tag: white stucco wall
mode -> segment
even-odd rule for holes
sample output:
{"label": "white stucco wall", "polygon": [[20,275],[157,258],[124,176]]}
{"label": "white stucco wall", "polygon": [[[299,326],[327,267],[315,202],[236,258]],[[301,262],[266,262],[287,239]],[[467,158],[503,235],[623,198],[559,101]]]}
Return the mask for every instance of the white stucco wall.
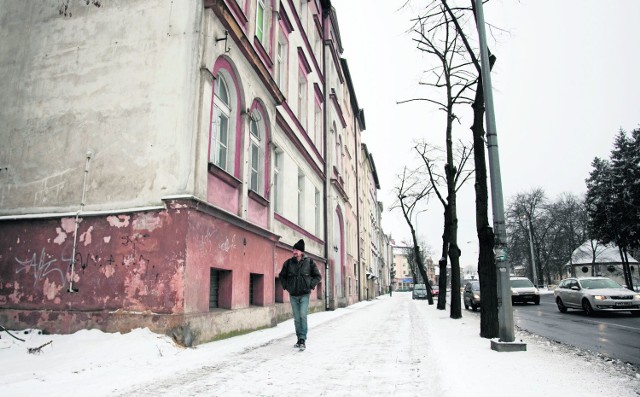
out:
{"label": "white stucco wall", "polygon": [[125,208],[159,204],[161,196],[191,192],[193,188],[193,152],[197,120],[192,113],[200,95],[199,46],[202,3],[195,0],[168,1],[160,0],[103,0],[99,2],[79,0],[54,0],[22,1],[0,0],[0,148],[0,215],[76,210],[81,200],[85,154],[89,149],[94,153],[91,160],[85,210],[96,210]]}

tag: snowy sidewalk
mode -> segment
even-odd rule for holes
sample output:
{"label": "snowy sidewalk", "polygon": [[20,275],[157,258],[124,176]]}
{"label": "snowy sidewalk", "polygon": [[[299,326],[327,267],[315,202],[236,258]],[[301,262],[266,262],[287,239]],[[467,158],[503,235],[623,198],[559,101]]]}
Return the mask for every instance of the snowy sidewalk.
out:
{"label": "snowy sidewalk", "polygon": [[[4,332],[0,341],[0,396],[30,396],[45,390],[48,396],[261,396],[458,396],[463,395],[520,397],[564,394],[561,390],[571,390],[571,395],[637,397],[640,384],[637,368],[518,332],[516,336],[527,343],[527,352],[498,353],[490,349],[490,341],[479,337],[479,314],[464,311],[462,320],[451,320],[448,312],[438,310],[424,301],[412,301],[410,293],[394,293],[393,298],[387,295],[370,302],[362,302],[347,308],[314,314],[309,317],[310,329],[307,350],[301,353],[292,347],[295,341],[292,319],[282,323],[276,327],[188,349],[177,347],[166,337],[139,330],[124,335],[85,331],[70,335],[17,335],[30,338],[27,343],[14,341]],[[36,347],[53,340],[37,355],[26,353],[27,347]]]}

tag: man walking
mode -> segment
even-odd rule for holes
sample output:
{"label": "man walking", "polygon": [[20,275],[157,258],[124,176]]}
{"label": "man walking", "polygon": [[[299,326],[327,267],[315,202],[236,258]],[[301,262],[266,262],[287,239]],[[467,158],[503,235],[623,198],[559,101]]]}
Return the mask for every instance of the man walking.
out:
{"label": "man walking", "polygon": [[279,276],[283,288],[289,292],[295,327],[297,341],[294,347],[304,350],[306,348],[307,330],[307,319],[310,291],[316,287],[321,281],[321,275],[314,262],[308,257],[304,256],[305,246],[304,240],[300,239],[293,247],[293,257],[285,261]]}

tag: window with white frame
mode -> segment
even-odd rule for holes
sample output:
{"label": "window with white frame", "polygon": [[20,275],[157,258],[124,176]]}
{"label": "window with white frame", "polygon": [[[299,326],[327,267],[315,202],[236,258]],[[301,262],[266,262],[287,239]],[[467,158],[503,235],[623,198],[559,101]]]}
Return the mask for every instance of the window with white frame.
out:
{"label": "window with white frame", "polygon": [[255,192],[261,195],[263,194],[264,172],[263,173],[264,154],[263,135],[262,126],[258,116],[259,112],[255,110],[251,112],[250,121],[250,189]]}
{"label": "window with white frame", "polygon": [[212,144],[210,154],[210,162],[228,172],[230,171],[230,163],[229,158],[231,157],[229,152],[231,136],[232,135],[230,126],[231,112],[232,111],[229,90],[228,86],[222,74],[218,74],[215,81],[214,96],[214,116],[212,119]]}
{"label": "window with white frame", "polygon": [[288,45],[286,39],[280,36],[277,44],[276,55],[276,64],[275,68],[276,76],[276,82],[278,86],[282,92],[286,93],[287,63]]}
{"label": "window with white frame", "polygon": [[349,255],[351,252],[351,238],[352,240],[351,227],[352,229],[351,222],[348,220],[346,220],[346,228],[345,226],[346,232],[346,251]]}
{"label": "window with white frame", "polygon": [[342,172],[342,166],[344,155],[344,148],[341,134],[339,137],[339,147],[338,160],[339,170],[341,174]]}
{"label": "window with white frame", "polygon": [[305,32],[307,31],[308,27],[308,0],[299,0],[299,12],[301,23]]}
{"label": "window with white frame", "polygon": [[302,68],[299,69],[298,86],[298,118],[303,127],[306,131],[307,126],[306,124],[307,102],[307,82],[306,75]]}
{"label": "window with white frame", "polygon": [[316,187],[315,192],[314,198],[315,216],[315,233],[316,235],[320,235],[322,231],[321,227],[322,225],[322,199],[320,193],[320,192]]}
{"label": "window with white frame", "polygon": [[282,204],[283,198],[283,176],[283,153],[281,149],[277,148],[274,151],[274,166],[273,189],[274,211],[279,214],[282,214],[283,202]]}
{"label": "window with white frame", "polygon": [[305,178],[303,173],[301,169],[298,169],[298,182],[297,186],[298,204],[298,225],[304,228],[304,217],[305,207],[304,203],[305,193]]}
{"label": "window with white frame", "polygon": [[315,104],[314,119],[314,142],[318,150],[322,153],[322,123],[323,119],[322,114],[322,105],[316,100]]}
{"label": "window with white frame", "polygon": [[314,27],[313,31],[315,32],[314,37],[314,41],[313,48],[316,59],[319,62],[321,62],[322,52],[322,35],[321,31]]}
{"label": "window with white frame", "polygon": [[256,30],[255,34],[259,41],[263,44],[266,42],[266,36],[267,36],[265,31],[266,25],[265,8],[265,4],[264,0],[257,0],[256,11]]}

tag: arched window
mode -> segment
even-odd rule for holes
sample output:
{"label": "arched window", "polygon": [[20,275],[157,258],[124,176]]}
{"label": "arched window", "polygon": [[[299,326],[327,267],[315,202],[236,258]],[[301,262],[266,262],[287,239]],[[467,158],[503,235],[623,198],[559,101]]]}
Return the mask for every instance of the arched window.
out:
{"label": "arched window", "polygon": [[230,124],[232,110],[228,86],[222,74],[218,74],[215,81],[214,96],[214,114],[212,118],[212,143],[210,153],[210,162],[227,172],[231,172],[231,163],[230,159],[234,156],[230,151],[233,141],[233,133]]}

